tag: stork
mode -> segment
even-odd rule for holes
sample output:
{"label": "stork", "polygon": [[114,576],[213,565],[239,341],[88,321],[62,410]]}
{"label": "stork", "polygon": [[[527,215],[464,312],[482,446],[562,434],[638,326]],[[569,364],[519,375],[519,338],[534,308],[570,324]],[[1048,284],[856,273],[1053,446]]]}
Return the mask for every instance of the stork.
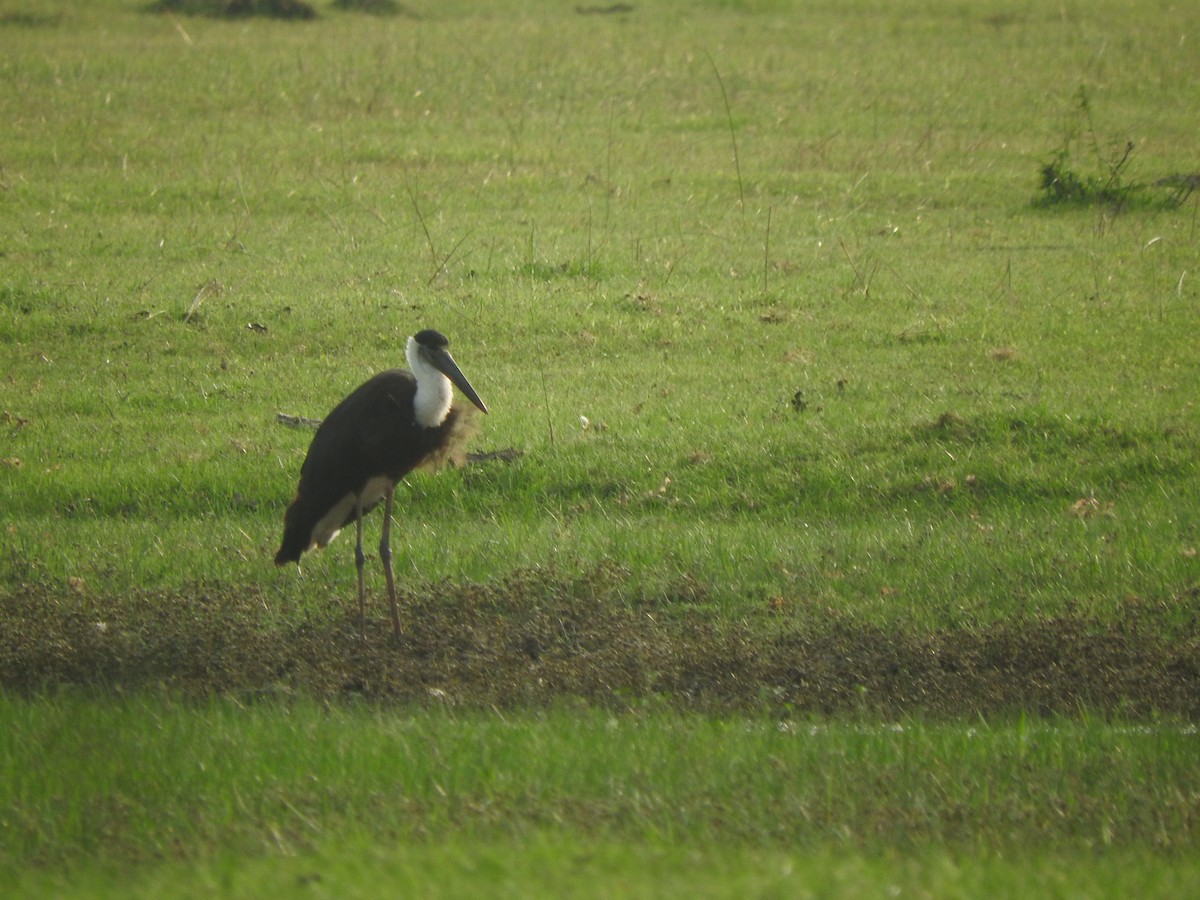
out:
{"label": "stork", "polygon": [[403,477],[418,466],[437,465],[459,454],[471,430],[466,409],[452,404],[452,383],[485,415],[487,408],[448,352],[448,339],[437,330],[425,329],[407,339],[406,358],[411,370],[393,369],[376,374],[341,401],[318,427],[301,469],[297,493],[285,513],[283,540],[274,560],[277,566],[298,561],[303,553],[315,547],[324,548],[348,525],[355,522],[357,538],[355,553],[361,626],[365,637],[364,554],[362,540],[362,516],[383,501],[384,513],[379,552],[387,583],[393,628],[398,639],[401,631],[390,545],[390,528],[395,487]]}

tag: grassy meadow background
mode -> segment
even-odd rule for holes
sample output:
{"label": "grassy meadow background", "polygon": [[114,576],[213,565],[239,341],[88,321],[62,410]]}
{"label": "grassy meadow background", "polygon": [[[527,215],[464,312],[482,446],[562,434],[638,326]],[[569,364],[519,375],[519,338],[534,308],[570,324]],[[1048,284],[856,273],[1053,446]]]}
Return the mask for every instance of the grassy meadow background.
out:
{"label": "grassy meadow background", "polygon": [[[28,892],[377,894],[380,885],[444,897],[487,888],[510,894],[859,894],[889,890],[943,896],[1185,894],[1197,884],[1200,549],[1200,296],[1200,192],[1187,193],[1200,168],[1200,11],[1175,2],[635,2],[628,11],[553,2],[408,2],[387,16],[317,2],[313,21],[194,14],[198,4],[0,2],[0,734],[0,870]],[[406,335],[436,326],[491,410],[475,450],[510,452],[457,470],[415,474],[399,492],[394,541],[408,643],[391,645],[370,520],[370,635],[358,642],[352,537],[281,571],[270,563],[311,432],[279,424],[276,413],[318,418],[374,371],[402,364]]]}

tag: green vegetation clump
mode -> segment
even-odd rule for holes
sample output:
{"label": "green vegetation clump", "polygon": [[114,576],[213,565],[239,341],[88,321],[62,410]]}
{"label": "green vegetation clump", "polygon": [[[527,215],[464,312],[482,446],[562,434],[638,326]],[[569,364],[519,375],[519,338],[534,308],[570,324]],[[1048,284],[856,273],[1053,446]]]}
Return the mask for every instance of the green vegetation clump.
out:
{"label": "green vegetation clump", "polygon": [[1056,151],[1052,160],[1043,167],[1041,188],[1045,193],[1046,202],[1053,204],[1063,203],[1084,205],[1102,204],[1120,208],[1128,202],[1132,193],[1139,186],[1123,182],[1122,174],[1129,162],[1134,146],[1132,142],[1128,142],[1122,153],[1109,164],[1107,174],[1100,176],[1081,176],[1072,167],[1070,150],[1065,146]]}
{"label": "green vegetation clump", "polygon": [[[1081,87],[1077,95],[1078,108],[1063,143],[1041,169],[1041,205],[1103,206],[1118,212],[1131,204],[1160,205],[1169,208],[1179,206],[1187,200],[1200,180],[1200,176],[1175,174],[1162,177],[1149,184],[1131,180],[1129,172],[1135,145],[1131,140],[1113,145],[1106,154],[1094,129],[1089,90]],[[1093,159],[1093,165],[1081,168],[1077,158],[1085,143]]]}
{"label": "green vegetation clump", "polygon": [[395,0],[334,0],[333,4],[334,8],[348,11],[359,12],[380,16],[391,16],[403,14],[410,14],[406,8]]}
{"label": "green vegetation clump", "polygon": [[157,0],[150,8],[152,11],[231,18],[256,16],[279,19],[313,19],[318,17],[314,7],[303,0]]}

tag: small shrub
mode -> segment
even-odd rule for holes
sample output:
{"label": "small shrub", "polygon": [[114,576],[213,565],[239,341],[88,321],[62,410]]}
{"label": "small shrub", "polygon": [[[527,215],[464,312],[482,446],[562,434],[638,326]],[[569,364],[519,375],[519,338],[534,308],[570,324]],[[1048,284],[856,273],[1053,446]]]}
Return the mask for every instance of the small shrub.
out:
{"label": "small shrub", "polygon": [[[1104,205],[1119,209],[1125,206],[1134,192],[1140,190],[1141,186],[1127,179],[1127,171],[1134,148],[1133,141],[1126,141],[1123,146],[1117,145],[1107,155],[1102,149],[1094,128],[1089,97],[1086,88],[1081,87],[1077,93],[1077,106],[1062,144],[1041,168],[1042,202],[1047,205]],[[1090,171],[1081,171],[1075,159],[1075,149],[1086,140],[1089,144],[1094,161]]]}
{"label": "small shrub", "polygon": [[1126,204],[1132,192],[1140,188],[1137,184],[1126,181],[1122,174],[1129,162],[1134,146],[1132,142],[1128,142],[1120,156],[1115,155],[1106,165],[1107,173],[1096,175],[1079,175],[1072,164],[1069,144],[1064,144],[1041,170],[1041,188],[1044,193],[1044,201],[1050,204],[1104,205],[1120,208]]}
{"label": "small shrub", "polygon": [[344,11],[359,12],[379,16],[395,16],[407,11],[395,0],[334,0],[333,6]]}
{"label": "small shrub", "polygon": [[148,8],[152,11],[229,18],[256,16],[284,19],[315,19],[317,14],[314,8],[303,0],[159,0]]}
{"label": "small shrub", "polygon": [[[1135,203],[1144,206],[1179,207],[1200,183],[1199,174],[1178,174],[1159,179],[1148,185],[1131,179],[1128,172],[1134,149],[1133,141],[1116,142],[1103,146],[1094,128],[1089,97],[1086,88],[1081,87],[1077,94],[1077,105],[1062,144],[1040,168],[1040,206],[1104,206],[1118,212]],[[1090,165],[1078,162],[1078,157],[1090,155],[1093,161]],[[1151,189],[1166,189],[1165,195]]]}

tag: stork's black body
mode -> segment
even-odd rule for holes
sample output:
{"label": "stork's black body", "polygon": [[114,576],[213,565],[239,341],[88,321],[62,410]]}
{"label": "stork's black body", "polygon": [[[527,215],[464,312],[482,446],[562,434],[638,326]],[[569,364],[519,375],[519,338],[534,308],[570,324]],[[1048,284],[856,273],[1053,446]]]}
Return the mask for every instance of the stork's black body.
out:
{"label": "stork's black body", "polygon": [[297,492],[285,515],[283,540],[275,559],[276,566],[297,561],[307,549],[326,546],[341,529],[355,523],[360,612],[365,617],[365,593],[363,583],[362,516],[382,501],[386,504],[379,552],[387,580],[394,629],[399,636],[400,627],[390,552],[391,509],[395,485],[408,473],[421,465],[436,465],[460,453],[470,433],[468,412],[451,404],[450,383],[455,384],[484,413],[487,409],[448,353],[446,337],[428,329],[408,339],[407,356],[413,371],[394,369],[377,374],[350,394],[324,419],[312,441],[301,471]]}

